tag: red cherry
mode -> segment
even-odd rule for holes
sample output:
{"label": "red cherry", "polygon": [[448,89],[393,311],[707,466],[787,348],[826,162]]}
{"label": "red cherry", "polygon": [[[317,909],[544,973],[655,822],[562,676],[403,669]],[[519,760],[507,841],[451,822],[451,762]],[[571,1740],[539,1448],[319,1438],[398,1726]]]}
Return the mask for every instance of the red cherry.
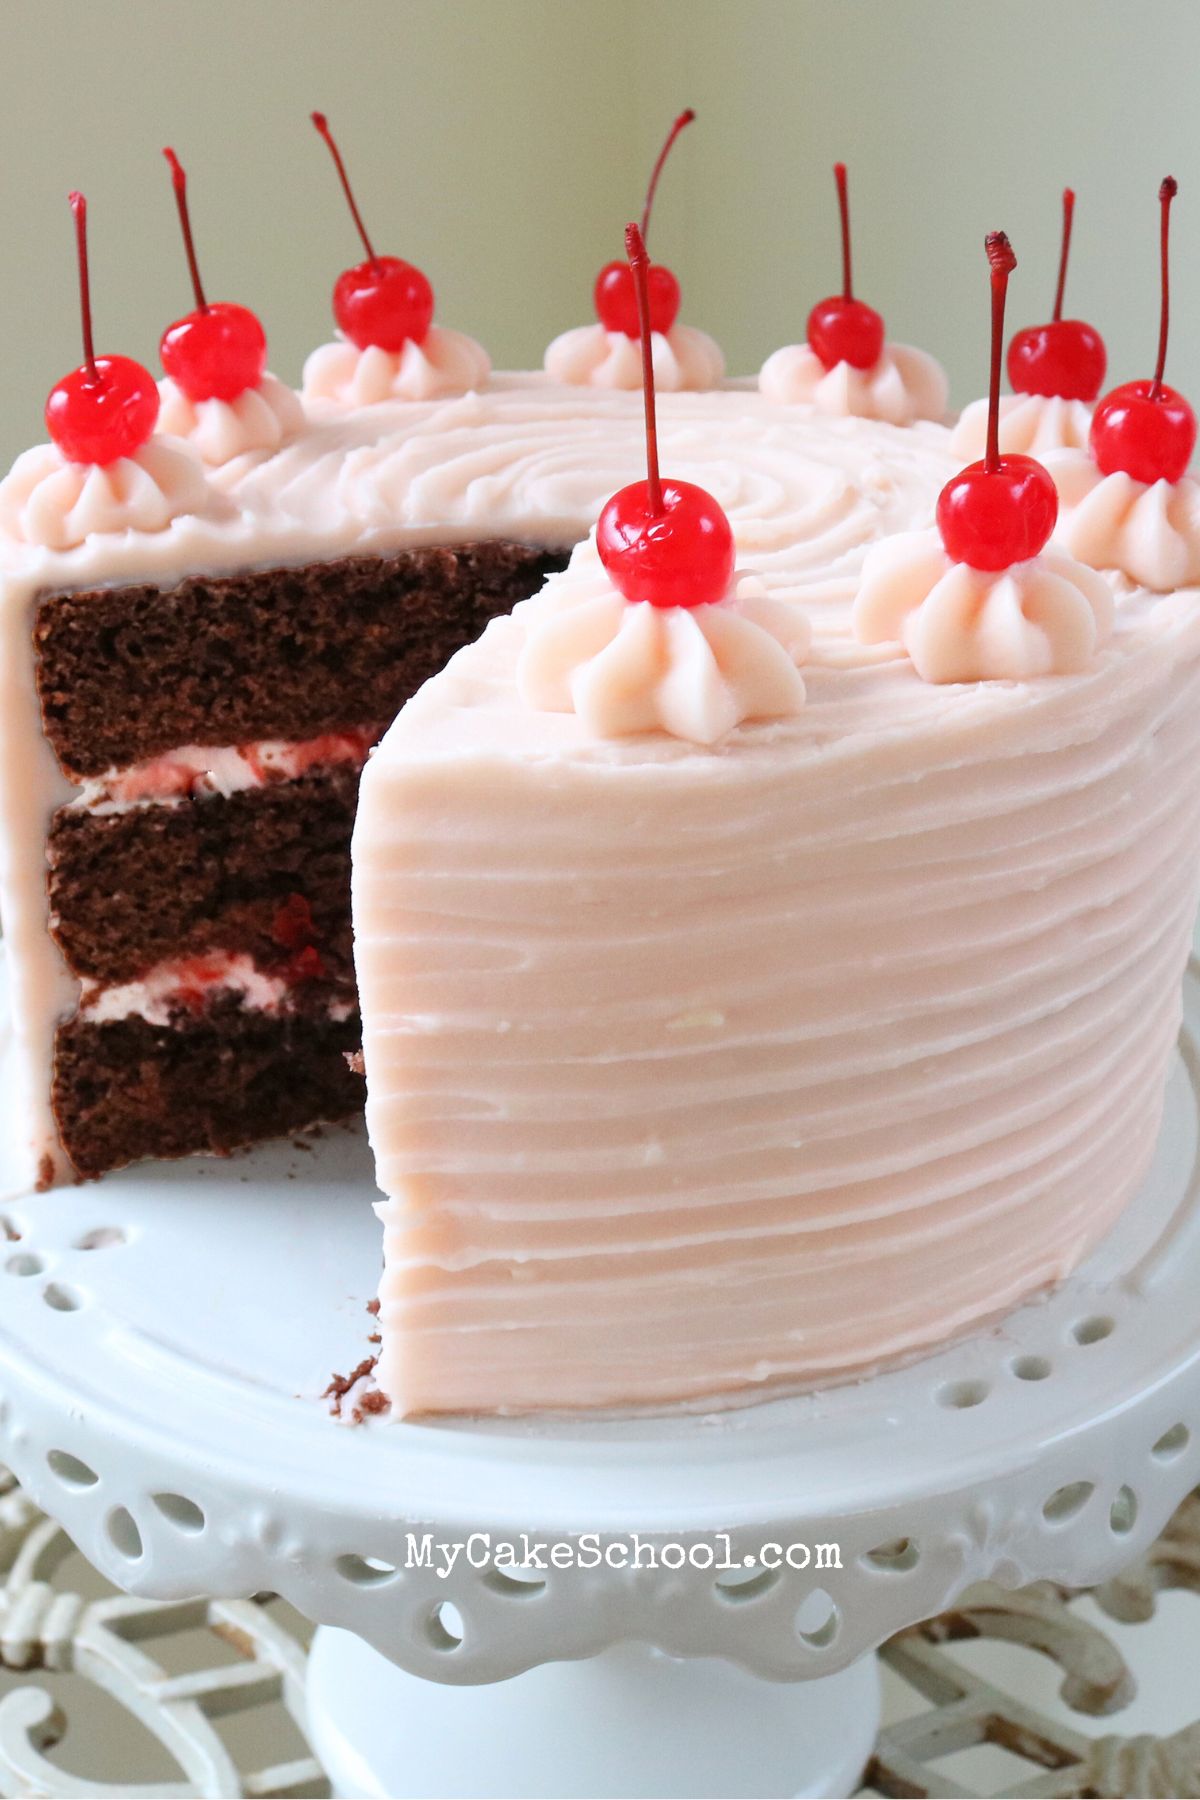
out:
{"label": "red cherry", "polygon": [[[593,299],[597,317],[606,330],[637,338],[640,333],[638,301],[633,274],[628,261],[614,260],[603,267],[594,284]],[[669,332],[678,317],[681,296],[679,283],[672,271],[664,265],[650,264],[648,271],[649,312],[651,331],[662,334]],[[640,228],[643,240],[646,236],[658,181],[666,159],[678,135],[697,115],[689,107],[676,118],[654,164],[644,204]]]}
{"label": "red cherry", "polygon": [[160,355],[165,371],[192,401],[215,399],[229,401],[258,384],[266,367],[267,341],[261,323],[251,310],[233,303],[207,303],[194,248],[186,190],[186,175],[172,148],[162,151],[170,167],[183,238],[197,309],[168,327],[160,342]]}
{"label": "red cherry", "polygon": [[985,571],[999,571],[1037,556],[1050,538],[1057,520],[1058,496],[1051,476],[1035,459],[1021,455],[1000,456],[998,446],[999,394],[1005,299],[1008,279],[1017,262],[1006,234],[995,231],[985,241],[991,274],[991,358],[987,444],[984,459],[968,466],[946,484],[938,499],[936,518],[946,553],[952,560]]}
{"label": "red cherry", "polygon": [[716,500],[704,490],[688,482],[659,478],[648,280],[649,262],[640,228],[632,223],[625,229],[631,270],[639,306],[648,478],[624,487],[609,499],[597,524],[597,551],[613,584],[630,602],[646,602],[660,608],[691,607],[720,601],[727,592],[734,570],[735,548],[729,521]]}
{"label": "red cherry", "polygon": [[70,461],[105,465],[135,453],[152,435],[159,411],[159,394],[152,373],[132,359],[118,355],[97,357],[94,353],[86,233],[86,202],[83,194],[71,192],[69,199],[75,222],[84,358],[83,364],[54,385],[48,397],[44,415],[49,434],[63,455]]}
{"label": "red cherry", "polygon": [[834,167],[839,204],[843,269],[843,290],[841,295],[827,297],[813,305],[807,321],[808,344],[828,371],[843,362],[861,370],[873,367],[882,354],[885,336],[884,320],[879,313],[853,296],[851,250],[846,166],[838,162]]}
{"label": "red cherry", "polygon": [[1156,367],[1153,379],[1125,383],[1110,391],[1096,406],[1090,432],[1090,453],[1104,475],[1122,472],[1149,486],[1160,480],[1178,482],[1188,468],[1197,437],[1197,419],[1187,399],[1163,382],[1169,325],[1169,215],[1179,184],[1169,176],[1160,185],[1160,328]]}
{"label": "red cherry", "polygon": [[1014,454],[1003,456],[993,468],[981,460],[966,467],[943,487],[937,505],[937,523],[948,556],[954,561],[985,571],[999,571],[1037,556],[1051,537],[1058,513],[1057,491],[1047,470],[1032,457]]}
{"label": "red cherry", "polygon": [[1059,271],[1052,319],[1048,324],[1024,328],[1015,334],[1008,348],[1007,369],[1013,392],[1089,402],[1094,400],[1103,382],[1107,364],[1105,343],[1097,330],[1082,320],[1063,320],[1062,312],[1075,200],[1074,192],[1067,187],[1063,192],[1063,219]]}
{"label": "red cherry", "polygon": [[[637,295],[630,269],[626,262],[612,261],[601,270],[594,287],[594,304],[597,315],[606,330],[622,332],[633,339],[639,335]],[[648,274],[649,303],[651,328],[654,333],[667,334],[675,323],[680,307],[681,294],[678,280],[668,266],[651,264]]]}
{"label": "red cherry", "polygon": [[332,308],[340,330],[361,350],[374,346],[393,353],[400,352],[407,341],[421,342],[427,334],[434,314],[434,295],[430,282],[418,268],[394,256],[381,256],[342,271],[335,285]]}
{"label": "red cherry", "polygon": [[357,206],[342,157],[323,113],[312,112],[312,123],[330,150],[351,214],[368,257],[366,261],[343,271],[335,285],[332,308],[340,330],[360,349],[375,347],[394,353],[400,352],[407,341],[421,342],[428,333],[434,313],[434,295],[429,281],[419,269],[399,258],[377,255]]}
{"label": "red cherry", "polygon": [[1160,480],[1176,482],[1186,473],[1197,439],[1197,419],[1187,399],[1165,383],[1139,379],[1115,387],[1097,405],[1091,426],[1090,447],[1095,462],[1105,476],[1120,471],[1149,486]]}

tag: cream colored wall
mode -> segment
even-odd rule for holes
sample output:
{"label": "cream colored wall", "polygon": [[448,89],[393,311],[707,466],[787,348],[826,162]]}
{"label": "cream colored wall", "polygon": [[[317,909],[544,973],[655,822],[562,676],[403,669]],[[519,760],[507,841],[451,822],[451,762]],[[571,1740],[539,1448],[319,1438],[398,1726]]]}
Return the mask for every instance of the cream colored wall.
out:
{"label": "cream colored wall", "polygon": [[942,354],[961,400],[982,387],[985,316],[980,243],[985,228],[1005,226],[1023,263],[1014,286],[1014,321],[1045,316],[1053,284],[1059,189],[1069,180],[1080,193],[1070,300],[1107,333],[1115,376],[1148,372],[1155,342],[1155,186],[1168,168],[1179,176],[1173,376],[1200,401],[1200,113],[1200,4],[1185,0],[753,0],[108,0],[5,0],[0,83],[0,222],[8,278],[0,287],[5,386],[0,459],[37,436],[46,386],[79,358],[67,188],[82,185],[91,201],[97,331],[102,345],[152,359],[161,327],[189,304],[161,145],[173,142],[190,169],[198,241],[211,293],[252,303],[268,323],[275,369],[295,380],[306,349],[328,332],[328,288],[356,244],[308,110],[322,105],[342,135],[368,217],[381,244],[422,263],[436,283],[440,317],[482,336],[500,365],[535,363],[553,331],[590,316],[590,278],[618,245],[664,125],[688,101],[701,112],[664,184],[653,247],[683,278],[686,317],[715,331],[738,370],[800,333],[809,302],[836,284],[836,240],[830,162],[851,162],[860,291],[883,309],[894,332]]}

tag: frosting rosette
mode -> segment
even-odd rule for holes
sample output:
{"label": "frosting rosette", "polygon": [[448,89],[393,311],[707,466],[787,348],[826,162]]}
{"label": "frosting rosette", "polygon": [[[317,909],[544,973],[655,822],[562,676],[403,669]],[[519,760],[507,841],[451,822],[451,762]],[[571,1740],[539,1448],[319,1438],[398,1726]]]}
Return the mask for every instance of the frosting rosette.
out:
{"label": "frosting rosette", "polygon": [[[641,341],[597,323],[568,330],[552,340],[545,353],[544,368],[550,379],[560,384],[630,390],[642,387]],[[725,367],[723,355],[714,338],[695,328],[676,324],[667,332],[652,333],[652,354],[656,387],[662,391],[702,391],[715,387],[723,378]]]}
{"label": "frosting rosette", "polygon": [[1088,453],[1067,450],[1044,459],[1055,482],[1061,502],[1055,539],[1074,556],[1094,568],[1118,571],[1148,590],[1163,592],[1200,583],[1200,482],[1188,475],[1175,482],[1160,481],[1147,485],[1121,471],[1105,476]]}
{"label": "frosting rosette", "polygon": [[273,452],[298,435],[305,425],[304,407],[295,391],[268,372],[254,385],[228,401],[215,398],[193,401],[169,376],[159,382],[160,406],[159,431],[191,442],[205,464],[215,469],[248,452]]}
{"label": "frosting rosette", "polygon": [[37,445],[19,456],[0,486],[0,529],[12,540],[56,551],[69,550],[96,535],[132,531],[155,534],[183,514],[204,514],[212,508],[213,494],[196,451],[180,439],[155,434],[134,455],[103,465],[70,461],[52,444]]}
{"label": "frosting rosette", "polygon": [[525,604],[526,636],[516,675],[522,702],[541,711],[574,712],[588,731],[604,739],[657,730],[700,745],[712,745],[744,722],[795,715],[805,703],[805,688],[798,666],[807,655],[812,635],[807,616],[793,604],[771,596],[760,579],[742,575],[723,601],[687,608],[629,602],[600,575],[592,592],[553,591]]}
{"label": "frosting rosette", "polygon": [[940,364],[926,352],[911,346],[889,343],[874,366],[863,370],[841,361],[828,370],[808,343],[784,346],[770,355],[760,371],[757,384],[766,398],[781,404],[807,404],[830,416],[853,416],[903,426],[921,419],[941,420],[948,404],[948,380]]}
{"label": "frosting rosette", "polygon": [[344,338],[319,347],[306,358],[301,389],[304,399],[326,401],[346,406],[363,406],[396,400],[424,401],[466,393],[483,387],[491,372],[490,358],[482,345],[468,335],[432,324],[422,340],[407,339],[401,352],[392,352],[373,345],[361,350]]}
{"label": "frosting rosette", "polygon": [[[1086,402],[1058,397],[1024,393],[1002,396],[999,402],[999,446],[1001,453],[1028,454],[1041,458],[1045,453],[1062,449],[1087,449],[1093,408]],[[951,438],[952,449],[969,461],[982,458],[986,449],[988,403],[985,397],[969,404],[962,412]]]}
{"label": "frosting rosette", "polygon": [[1112,632],[1113,597],[1106,578],[1061,551],[1047,549],[1035,558],[999,571],[984,571],[949,559],[937,529],[900,534],[879,543],[868,553],[853,610],[853,626],[860,643],[899,642],[907,651],[920,678],[934,684],[998,679],[1017,680],[1083,671]]}

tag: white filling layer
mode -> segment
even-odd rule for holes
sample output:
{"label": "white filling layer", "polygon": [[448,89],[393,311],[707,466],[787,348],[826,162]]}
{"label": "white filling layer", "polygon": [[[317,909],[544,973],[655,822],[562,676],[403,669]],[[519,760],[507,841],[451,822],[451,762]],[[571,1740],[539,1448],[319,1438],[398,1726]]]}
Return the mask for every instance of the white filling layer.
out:
{"label": "white filling layer", "polygon": [[267,740],[228,746],[188,745],[125,768],[113,768],[80,784],[74,808],[107,814],[120,813],[148,804],[175,804],[188,797],[215,795],[220,797],[300,777],[315,768],[348,765],[361,768],[378,733],[372,728],[325,734],[306,740]]}
{"label": "white filling layer", "polygon": [[[274,1013],[282,1009],[296,986],[285,977],[264,972],[244,953],[213,952],[208,954],[162,961],[139,980],[106,986],[93,981],[83,982],[79,1013],[90,1023],[103,1023],[138,1016],[155,1025],[169,1025],[181,1008],[198,1014],[220,995],[236,994],[245,1010]],[[327,1016],[339,1022],[355,1010],[351,1001],[331,1001]]]}

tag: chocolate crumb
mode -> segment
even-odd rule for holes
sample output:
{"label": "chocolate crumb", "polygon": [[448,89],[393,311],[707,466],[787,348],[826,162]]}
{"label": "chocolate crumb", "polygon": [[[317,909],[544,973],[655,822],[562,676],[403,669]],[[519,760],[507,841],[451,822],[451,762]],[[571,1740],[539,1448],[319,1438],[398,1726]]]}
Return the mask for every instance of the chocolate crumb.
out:
{"label": "chocolate crumb", "polygon": [[40,1192],[45,1191],[53,1186],[55,1182],[55,1168],[54,1161],[50,1153],[46,1152],[40,1158],[37,1171],[36,1190]]}
{"label": "chocolate crumb", "polygon": [[378,1317],[380,1310],[380,1301],[377,1296],[367,1302],[366,1310],[372,1317]]}

